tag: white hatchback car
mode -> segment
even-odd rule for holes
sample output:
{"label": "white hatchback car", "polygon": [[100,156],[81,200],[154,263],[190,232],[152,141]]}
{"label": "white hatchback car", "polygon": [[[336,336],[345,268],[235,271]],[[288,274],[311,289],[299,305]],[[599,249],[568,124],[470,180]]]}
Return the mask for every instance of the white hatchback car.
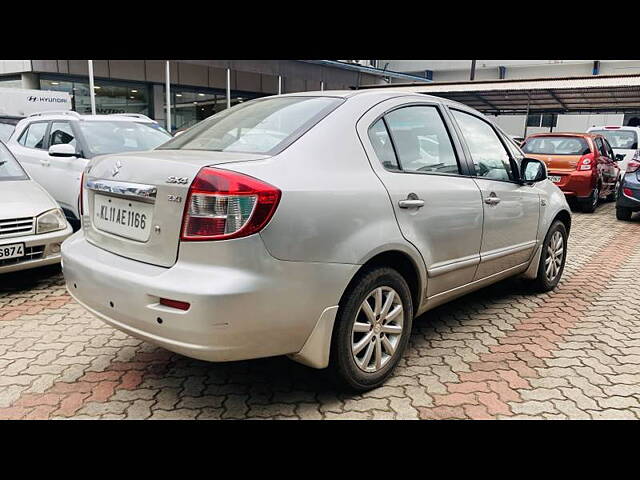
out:
{"label": "white hatchback car", "polygon": [[600,134],[604,136],[611,146],[616,157],[620,156],[617,164],[621,171],[621,179],[626,171],[628,162],[636,156],[640,156],[640,152],[638,148],[638,140],[640,136],[640,127],[620,126],[603,126],[601,127],[592,127],[587,130],[587,133]]}
{"label": "white hatchback car", "polygon": [[51,196],[35,182],[31,180],[1,141],[0,144],[0,274],[58,263],[61,259],[61,244],[72,232],[71,227]]}
{"label": "white hatchback car", "polygon": [[13,134],[6,144],[31,177],[46,189],[60,205],[69,221],[74,227],[78,227],[80,215],[78,208],[81,175],[91,158],[100,155],[114,153],[150,150],[170,139],[171,135],[154,121],[143,115],[134,114],[94,115],[81,115],[75,112],[65,111],[32,114],[18,123]]}

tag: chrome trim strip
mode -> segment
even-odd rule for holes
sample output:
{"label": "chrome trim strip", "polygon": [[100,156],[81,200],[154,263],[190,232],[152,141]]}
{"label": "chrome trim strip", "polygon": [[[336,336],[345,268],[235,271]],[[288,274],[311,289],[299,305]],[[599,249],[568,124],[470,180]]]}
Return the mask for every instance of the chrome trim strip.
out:
{"label": "chrome trim strip", "polygon": [[525,250],[530,249],[536,246],[538,242],[535,240],[533,241],[525,242],[515,246],[498,249],[486,252],[480,254],[481,259],[481,263],[494,260],[500,258],[513,254],[518,253]]}
{"label": "chrome trim strip", "polygon": [[109,194],[126,198],[130,198],[149,203],[155,203],[157,192],[157,187],[152,185],[105,180],[88,180],[86,183],[86,188],[96,192]]}
{"label": "chrome trim strip", "polygon": [[468,257],[464,257],[450,262],[444,262],[437,264],[432,265],[427,269],[429,277],[434,277],[457,270],[480,264],[480,256],[476,254]]}

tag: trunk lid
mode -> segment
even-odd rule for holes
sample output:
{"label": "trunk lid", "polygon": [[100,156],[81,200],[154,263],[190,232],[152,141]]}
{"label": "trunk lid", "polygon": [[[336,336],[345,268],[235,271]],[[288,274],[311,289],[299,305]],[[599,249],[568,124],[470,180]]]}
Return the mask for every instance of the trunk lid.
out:
{"label": "trunk lid", "polygon": [[233,162],[260,160],[268,157],[263,155],[229,152],[174,150],[156,150],[148,152],[111,155],[94,158],[89,171],[85,175],[84,204],[84,229],[88,242],[118,255],[158,266],[171,267],[177,260],[184,209],[190,185],[201,168]]}

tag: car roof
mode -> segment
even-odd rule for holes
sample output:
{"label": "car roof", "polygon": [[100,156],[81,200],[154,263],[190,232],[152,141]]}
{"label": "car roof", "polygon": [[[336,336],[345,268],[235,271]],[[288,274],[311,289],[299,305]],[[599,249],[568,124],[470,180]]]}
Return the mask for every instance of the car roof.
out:
{"label": "car roof", "polygon": [[602,131],[603,130],[610,130],[614,131],[617,130],[636,131],[636,132],[640,131],[640,127],[632,126],[608,126],[604,125],[602,126],[597,126],[589,127],[588,132],[590,132],[596,130]]}
{"label": "car roof", "polygon": [[35,121],[43,119],[50,120],[62,120],[93,121],[121,121],[145,123],[158,123],[146,116],[141,114],[104,114],[98,115],[86,114],[82,114],[72,111],[56,111],[46,112],[32,113],[23,119],[31,121]]}
{"label": "car roof", "polygon": [[582,132],[541,132],[543,133],[532,134],[527,136],[527,138],[542,137],[557,137],[562,136],[571,137],[594,138],[603,136],[599,134],[594,134]]}
{"label": "car roof", "polygon": [[408,91],[398,90],[388,91],[384,89],[363,89],[361,90],[331,90],[313,91],[290,93],[279,95],[282,96],[313,96],[336,97],[346,99],[357,96],[362,96],[377,97],[383,99],[408,96],[418,98],[427,101],[436,102],[465,109],[469,111],[475,111],[474,109],[464,104],[441,97]]}

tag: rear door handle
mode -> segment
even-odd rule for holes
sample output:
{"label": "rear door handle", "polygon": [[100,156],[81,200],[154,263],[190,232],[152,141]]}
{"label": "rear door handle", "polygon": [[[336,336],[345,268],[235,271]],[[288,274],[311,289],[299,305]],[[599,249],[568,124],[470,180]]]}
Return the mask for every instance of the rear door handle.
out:
{"label": "rear door handle", "polygon": [[50,165],[50,161],[47,159],[41,159],[40,162],[43,166],[48,166]]}
{"label": "rear door handle", "polygon": [[499,204],[501,200],[500,199],[495,193],[496,192],[491,192],[491,194],[485,200],[484,198],[484,203],[488,204],[489,205],[495,205]]}
{"label": "rear door handle", "polygon": [[402,208],[406,209],[413,208],[420,208],[424,206],[424,200],[418,199],[407,199],[405,200],[400,200],[398,203],[399,207]]}

